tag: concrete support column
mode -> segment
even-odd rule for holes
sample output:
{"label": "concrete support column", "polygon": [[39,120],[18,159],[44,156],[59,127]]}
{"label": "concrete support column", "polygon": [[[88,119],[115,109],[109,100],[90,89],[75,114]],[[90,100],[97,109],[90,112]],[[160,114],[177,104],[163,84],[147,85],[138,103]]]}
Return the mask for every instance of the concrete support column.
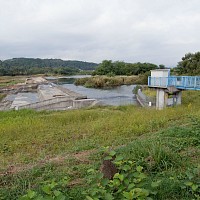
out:
{"label": "concrete support column", "polygon": [[177,105],[181,105],[182,93],[182,91],[181,91],[177,93],[177,99],[176,103]]}
{"label": "concrete support column", "polygon": [[168,95],[164,90],[164,89],[159,88],[158,90],[157,88],[156,103],[156,109],[161,110],[167,106]]}

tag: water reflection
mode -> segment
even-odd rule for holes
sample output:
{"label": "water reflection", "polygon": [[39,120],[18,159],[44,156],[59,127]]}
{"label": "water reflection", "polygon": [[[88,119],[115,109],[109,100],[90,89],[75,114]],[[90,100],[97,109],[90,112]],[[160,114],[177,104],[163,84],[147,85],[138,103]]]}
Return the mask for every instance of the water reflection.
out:
{"label": "water reflection", "polygon": [[77,76],[72,77],[68,78],[70,77],[60,79],[58,82],[58,84],[62,84],[62,86],[69,89],[70,90],[74,91],[83,95],[85,95],[89,98],[93,98],[99,100],[102,104],[107,105],[123,105],[132,104],[136,105],[137,103],[135,96],[132,92],[133,88],[134,90],[135,85],[124,85],[113,88],[107,89],[106,89],[86,88],[82,86],[75,86],[73,83],[76,77]]}

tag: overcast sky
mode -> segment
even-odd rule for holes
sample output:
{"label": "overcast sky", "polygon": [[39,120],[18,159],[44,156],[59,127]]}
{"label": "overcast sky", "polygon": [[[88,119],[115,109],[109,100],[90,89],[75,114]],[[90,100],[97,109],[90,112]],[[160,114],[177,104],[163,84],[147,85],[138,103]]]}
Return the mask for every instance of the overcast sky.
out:
{"label": "overcast sky", "polygon": [[163,64],[167,66],[176,66],[177,62],[187,53],[200,51],[200,0],[0,0],[0,60],[16,57],[60,58],[66,60],[80,60],[85,61],[100,62],[105,59],[109,59],[114,61],[118,60],[128,62],[150,62],[158,64]]}

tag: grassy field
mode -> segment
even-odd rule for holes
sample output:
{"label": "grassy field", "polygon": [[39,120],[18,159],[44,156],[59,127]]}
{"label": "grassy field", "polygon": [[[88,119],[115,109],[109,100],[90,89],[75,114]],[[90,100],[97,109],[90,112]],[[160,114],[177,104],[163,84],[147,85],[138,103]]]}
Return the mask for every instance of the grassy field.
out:
{"label": "grassy field", "polygon": [[188,189],[181,189],[176,181],[176,177],[184,177],[187,170],[197,167],[200,162],[200,92],[194,91],[183,92],[183,105],[174,108],[170,108],[160,111],[132,106],[106,107],[101,107],[63,112],[38,112],[27,110],[0,112],[0,199],[16,199],[20,196],[26,193],[27,189],[33,189],[39,191],[38,185],[42,182],[53,178],[60,179],[67,176],[71,181],[66,189],[73,199],[84,199],[83,191],[89,186],[85,183],[86,171],[92,167],[98,169],[101,163],[101,157],[100,150],[102,146],[108,146],[120,153],[127,159],[135,161],[138,165],[142,165],[149,176],[147,181],[154,180],[162,180],[155,199],[190,199],[195,198],[194,194]]}

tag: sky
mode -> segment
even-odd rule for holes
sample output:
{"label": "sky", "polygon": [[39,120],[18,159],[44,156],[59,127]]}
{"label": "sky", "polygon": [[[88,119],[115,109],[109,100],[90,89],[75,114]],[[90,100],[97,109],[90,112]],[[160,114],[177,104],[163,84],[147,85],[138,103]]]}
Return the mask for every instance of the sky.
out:
{"label": "sky", "polygon": [[115,61],[134,62],[149,62],[157,64],[163,64],[168,67],[176,66],[177,64],[186,53],[200,51],[200,0],[0,0],[0,60],[9,59],[15,57],[52,58],[58,58],[66,60],[79,60],[99,63],[106,59]]}

